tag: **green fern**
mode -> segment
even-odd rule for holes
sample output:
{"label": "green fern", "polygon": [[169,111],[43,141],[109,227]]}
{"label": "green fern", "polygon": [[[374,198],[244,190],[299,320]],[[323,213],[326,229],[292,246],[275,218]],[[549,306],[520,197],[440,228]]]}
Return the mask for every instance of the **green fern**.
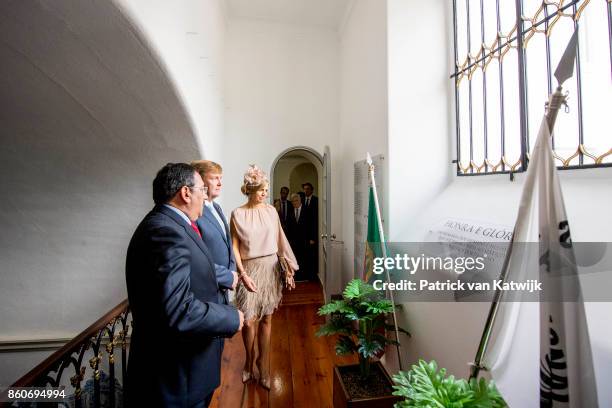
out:
{"label": "green fern", "polygon": [[340,336],[336,344],[335,348],[336,354],[340,355],[344,355],[351,354],[357,351],[358,347],[350,336]]}
{"label": "green fern", "polygon": [[359,279],[355,279],[349,282],[343,293],[343,297],[346,299],[356,299],[365,297],[371,294],[376,293],[376,290],[370,285],[363,281]]}
{"label": "green fern", "polygon": [[348,311],[347,306],[345,302],[341,300],[337,300],[324,305],[318,310],[318,314],[321,315],[326,315],[334,313],[344,313]]}
{"label": "green fern", "polygon": [[331,317],[328,323],[320,327],[318,331],[315,334],[320,337],[321,336],[326,336],[338,334],[350,336],[355,332],[351,325],[350,320],[346,319],[346,317],[336,315]]}
{"label": "green fern", "polygon": [[473,408],[502,407],[506,405],[501,395],[496,388],[493,382],[488,382],[482,377],[478,382],[476,379],[471,379],[468,384],[470,388],[474,393],[474,397]]}
{"label": "green fern", "polygon": [[389,313],[393,311],[393,307],[392,302],[386,299],[382,299],[384,300],[369,302],[363,302],[362,306],[366,307],[368,313],[376,314]]}
{"label": "green fern", "polygon": [[479,381],[473,380],[469,382],[463,379],[456,379],[451,375],[447,376],[446,369],[439,369],[435,361],[427,362],[419,360],[418,365],[413,365],[409,372],[400,372],[392,377],[395,383],[393,395],[404,397],[404,401],[395,404],[395,408],[429,408],[433,407],[446,408],[501,408],[507,406],[492,382],[487,382],[484,378]]}
{"label": "green fern", "polygon": [[[336,354],[343,354],[357,353],[360,361],[361,377],[366,378],[369,374],[371,360],[389,344],[397,344],[396,340],[388,338],[377,330],[393,326],[388,325],[386,321],[386,315],[393,311],[393,304],[388,300],[383,298],[382,294],[367,283],[358,279],[350,281],[344,291],[342,300],[336,300],[322,306],[318,311],[318,315],[331,315],[330,320],[317,331],[317,336],[340,335],[336,345]],[[399,328],[401,332],[408,333],[406,330]]]}

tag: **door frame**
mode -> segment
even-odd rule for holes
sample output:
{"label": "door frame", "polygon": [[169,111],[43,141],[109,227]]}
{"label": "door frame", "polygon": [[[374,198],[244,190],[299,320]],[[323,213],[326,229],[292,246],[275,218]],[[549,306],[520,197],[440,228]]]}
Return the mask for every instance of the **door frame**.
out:
{"label": "door frame", "polygon": [[[279,154],[276,157],[272,163],[270,170],[269,184],[269,192],[274,192],[274,173],[279,160],[289,153],[294,152],[305,152],[311,154],[318,161],[318,165],[321,167],[320,174],[317,176],[322,180],[326,178],[323,172],[325,172],[323,155],[311,147],[303,146],[294,146],[284,150]],[[319,246],[318,251],[317,262],[319,262],[319,273],[318,277],[324,292],[324,296],[326,296],[325,286],[325,282],[321,280],[321,271],[320,269],[323,256],[323,250],[321,246]],[[320,217],[318,225],[319,235],[321,234],[321,228],[324,223]],[[319,185],[319,197],[321,197],[322,189],[325,186]],[[274,199],[273,194],[270,194],[269,199],[272,205]],[[320,198],[319,205],[323,204]],[[319,172],[318,167],[316,172]]]}
{"label": "door frame", "polygon": [[[319,152],[314,149],[310,147],[304,146],[293,146],[282,151],[273,161],[270,170],[270,182],[269,191],[274,191],[274,176],[274,172],[279,160],[284,156],[289,153],[295,151],[305,151],[315,156],[322,168],[323,166],[323,156]],[[274,197],[270,196],[269,199],[271,204],[273,203]]]}

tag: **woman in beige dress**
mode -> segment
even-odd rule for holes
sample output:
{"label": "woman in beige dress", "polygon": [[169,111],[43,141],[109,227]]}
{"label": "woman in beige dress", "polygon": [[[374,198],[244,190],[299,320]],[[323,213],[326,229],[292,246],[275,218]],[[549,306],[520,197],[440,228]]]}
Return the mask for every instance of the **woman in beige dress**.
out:
{"label": "woman in beige dress", "polygon": [[[269,361],[269,350],[271,331],[272,314],[281,302],[283,281],[290,290],[295,287],[293,276],[298,267],[294,254],[282,229],[276,208],[265,202],[268,195],[268,181],[265,173],[252,164],[245,174],[241,192],[248,196],[248,202],[232,212],[230,223],[233,247],[238,271],[243,284],[239,285],[236,295],[236,305],[244,313],[245,319],[242,334],[246,355],[246,360],[241,380],[245,383],[255,378],[254,365],[258,368],[260,385],[270,390]],[[257,342],[259,352],[255,362],[255,346]],[[254,288],[255,292],[248,291],[247,287]]]}

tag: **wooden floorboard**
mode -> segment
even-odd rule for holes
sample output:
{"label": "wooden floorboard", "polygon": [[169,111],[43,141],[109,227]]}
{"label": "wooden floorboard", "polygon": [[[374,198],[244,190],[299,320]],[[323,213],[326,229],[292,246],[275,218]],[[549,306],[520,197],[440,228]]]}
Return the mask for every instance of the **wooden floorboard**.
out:
{"label": "wooden floorboard", "polygon": [[270,364],[272,368],[271,373],[271,389],[269,399],[269,405],[276,407],[293,407],[293,393],[291,356],[291,350],[289,340],[289,330],[287,330],[288,320],[288,308],[282,308],[273,315],[273,323],[272,327],[273,333],[271,340],[271,351]]}
{"label": "wooden floorboard", "polygon": [[324,323],[324,318],[317,315],[317,310],[323,303],[323,295],[320,283],[316,282],[298,283],[294,291],[284,293],[281,307],[273,314],[270,364],[271,390],[268,392],[256,383],[245,385],[241,383],[241,374],[245,359],[245,354],[240,333],[226,341],[223,355],[221,384],[214,395],[211,407],[216,408],[251,407],[286,408],[312,407],[321,408],[332,407],[332,372],[334,364],[349,364],[357,362],[355,357],[337,357],[334,351],[335,339],[328,337],[318,338],[315,333],[319,326]]}
{"label": "wooden floorboard", "polygon": [[283,292],[283,298],[280,306],[302,305],[309,304],[323,304],[323,294],[320,282],[300,282],[296,284],[296,288],[290,291],[286,289]]}

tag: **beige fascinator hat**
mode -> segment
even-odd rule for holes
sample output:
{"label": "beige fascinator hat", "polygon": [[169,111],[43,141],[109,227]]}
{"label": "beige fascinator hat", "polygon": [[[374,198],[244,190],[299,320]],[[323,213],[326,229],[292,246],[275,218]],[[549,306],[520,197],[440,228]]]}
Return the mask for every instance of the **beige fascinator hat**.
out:
{"label": "beige fascinator hat", "polygon": [[269,181],[266,173],[254,164],[250,164],[248,168],[244,175],[243,181],[243,185],[241,187],[241,191],[244,195],[248,195],[254,192],[259,190],[262,185],[267,185]]}

